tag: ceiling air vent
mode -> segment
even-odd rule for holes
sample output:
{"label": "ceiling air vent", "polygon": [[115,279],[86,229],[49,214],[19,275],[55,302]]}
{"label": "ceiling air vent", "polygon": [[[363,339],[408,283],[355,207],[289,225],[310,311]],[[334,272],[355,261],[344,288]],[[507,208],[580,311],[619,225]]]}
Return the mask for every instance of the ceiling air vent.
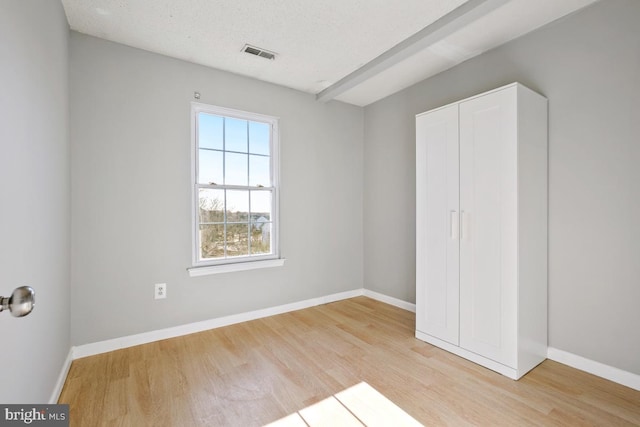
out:
{"label": "ceiling air vent", "polygon": [[275,53],[266,50],[253,46],[246,44],[243,48],[242,50],[243,52],[257,56],[271,60],[275,59]]}

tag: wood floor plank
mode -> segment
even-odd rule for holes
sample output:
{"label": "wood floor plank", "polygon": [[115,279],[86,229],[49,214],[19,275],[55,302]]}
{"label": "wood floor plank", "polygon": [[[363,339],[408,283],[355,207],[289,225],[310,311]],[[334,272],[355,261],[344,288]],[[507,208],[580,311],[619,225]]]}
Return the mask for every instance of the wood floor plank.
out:
{"label": "wood floor plank", "polygon": [[414,338],[415,314],[365,297],[347,300],[76,360],[72,364],[59,401],[70,405],[71,426],[260,426],[279,420],[300,424],[295,414],[359,383],[365,382],[423,425],[481,426],[572,426],[640,426],[640,392],[551,361],[546,361],[518,381],[514,381]]}

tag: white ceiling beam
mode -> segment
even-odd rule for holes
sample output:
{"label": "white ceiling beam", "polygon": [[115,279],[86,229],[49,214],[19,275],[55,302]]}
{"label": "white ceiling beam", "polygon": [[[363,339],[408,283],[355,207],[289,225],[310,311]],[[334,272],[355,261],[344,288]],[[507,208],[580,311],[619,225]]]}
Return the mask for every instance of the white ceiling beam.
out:
{"label": "white ceiling beam", "polygon": [[512,0],[470,0],[460,6],[400,43],[320,92],[316,96],[316,100],[327,102],[407,58],[434,44],[474,21]]}

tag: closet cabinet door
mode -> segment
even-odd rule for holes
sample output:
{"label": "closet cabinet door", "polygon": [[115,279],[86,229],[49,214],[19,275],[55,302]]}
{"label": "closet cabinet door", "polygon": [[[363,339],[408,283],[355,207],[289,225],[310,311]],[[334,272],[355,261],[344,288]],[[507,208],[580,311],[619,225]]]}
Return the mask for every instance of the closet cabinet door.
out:
{"label": "closet cabinet door", "polygon": [[460,276],[460,347],[505,365],[515,367],[517,362],[517,168],[517,94],[516,87],[492,93],[460,103],[460,207],[461,211]]}
{"label": "closet cabinet door", "polygon": [[416,131],[417,140],[416,151],[416,165],[417,217],[416,224],[417,240],[416,255],[417,305],[416,322],[417,330],[458,346],[459,324],[459,189],[458,106],[452,105],[418,117]]}

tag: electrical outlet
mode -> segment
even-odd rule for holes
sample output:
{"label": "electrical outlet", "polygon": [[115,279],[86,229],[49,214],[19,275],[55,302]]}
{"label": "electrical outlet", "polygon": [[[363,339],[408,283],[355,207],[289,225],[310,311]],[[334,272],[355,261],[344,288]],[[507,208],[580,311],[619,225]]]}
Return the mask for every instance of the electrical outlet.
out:
{"label": "electrical outlet", "polygon": [[166,283],[159,283],[155,284],[155,299],[162,299],[166,298],[167,294],[167,287]]}

